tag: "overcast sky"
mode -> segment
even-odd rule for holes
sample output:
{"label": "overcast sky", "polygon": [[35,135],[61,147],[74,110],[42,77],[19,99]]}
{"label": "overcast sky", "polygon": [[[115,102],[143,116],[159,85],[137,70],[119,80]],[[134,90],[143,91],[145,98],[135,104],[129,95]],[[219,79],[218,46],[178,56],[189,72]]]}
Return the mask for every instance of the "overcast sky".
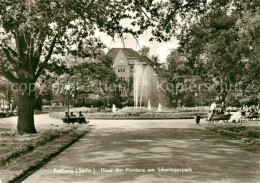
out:
{"label": "overcast sky", "polygon": [[[161,42],[161,43],[156,41],[150,42],[149,40],[151,36],[151,32],[147,31],[142,35],[140,36],[138,40],[139,44],[137,42],[131,35],[127,36],[125,42],[125,48],[131,48],[137,51],[143,46],[148,46],[150,49],[150,56],[154,55],[159,57],[161,63],[165,62],[165,60],[171,49],[177,48],[178,46],[178,41],[176,38],[172,38],[169,42]],[[111,37],[105,34],[106,33],[97,32],[96,35],[100,37],[103,43],[109,48],[123,48],[123,44],[121,40],[117,39],[114,42]],[[106,49],[106,53],[107,51],[109,49]]]}

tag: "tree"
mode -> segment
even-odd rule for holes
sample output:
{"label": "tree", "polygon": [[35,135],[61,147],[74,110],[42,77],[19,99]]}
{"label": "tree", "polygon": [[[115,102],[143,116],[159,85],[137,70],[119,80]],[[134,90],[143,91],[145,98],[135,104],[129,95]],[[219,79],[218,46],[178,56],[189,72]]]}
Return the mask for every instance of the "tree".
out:
{"label": "tree", "polygon": [[[243,83],[252,83],[256,86],[259,86],[259,37],[259,14],[260,0],[239,0],[219,0],[177,1],[165,0],[145,7],[150,17],[142,22],[144,26],[152,23],[152,32],[153,36],[151,40],[155,39],[159,41],[167,41],[173,36],[177,36],[180,42],[180,47],[178,52],[184,54],[188,61],[188,66],[193,70],[195,75],[200,77],[204,81],[209,81],[219,85],[223,82],[229,86],[239,81]],[[252,92],[259,93],[259,88]]]}
{"label": "tree", "polygon": [[[185,54],[189,62],[189,66],[193,69],[195,74],[200,75],[203,79],[210,77],[217,79],[221,77],[223,81],[235,82],[241,76],[245,76],[245,70],[241,69],[246,67],[250,68],[246,72],[247,77],[259,81],[259,71],[258,67],[252,67],[253,64],[259,66],[259,18],[259,14],[260,0],[210,0],[197,0],[177,1],[165,0],[163,1],[145,3],[144,9],[148,18],[142,20],[143,27],[151,26],[153,37],[149,40],[167,41],[173,36],[177,36],[180,41],[180,46],[181,52]],[[246,64],[242,62],[249,60]],[[215,73],[209,76],[208,73]],[[212,70],[212,72],[207,71]]]}
{"label": "tree", "polygon": [[51,100],[52,101],[54,97],[53,95],[52,86],[50,82],[49,81],[46,85],[45,83],[45,86],[43,90],[40,94],[42,99],[48,101],[49,104],[51,104]]}
{"label": "tree", "polygon": [[[187,100],[188,101],[188,97],[192,96],[191,95],[187,96],[187,98],[184,94],[188,91],[185,91],[185,88],[180,90],[177,87],[180,85],[184,86],[185,83],[187,79],[191,77],[192,71],[188,66],[188,61],[185,55],[185,54],[182,53],[175,49],[173,49],[167,57],[166,59],[167,71],[164,77],[167,81],[167,83],[171,84],[173,86],[170,90],[166,90],[166,93],[168,97],[170,102],[169,103],[174,106],[176,107],[178,102],[176,101],[183,99],[185,104]],[[185,101],[185,96],[186,97],[187,99]]]}
{"label": "tree", "polygon": [[[35,96],[34,91],[34,84],[41,75],[45,73],[46,69],[50,63],[54,63],[59,66],[59,57],[54,55],[62,55],[70,53],[71,48],[77,47],[79,52],[85,47],[81,45],[87,44],[90,38],[92,43],[97,40],[92,36],[97,28],[102,31],[113,37],[116,35],[123,37],[124,33],[129,33],[135,36],[142,33],[145,28],[139,23],[143,17],[144,13],[141,7],[143,3],[137,0],[133,1],[115,0],[111,1],[103,0],[96,1],[92,0],[6,0],[0,2],[0,22],[1,40],[0,45],[1,49],[0,60],[1,61],[0,68],[1,74],[6,78],[13,83],[16,83],[23,88],[18,93],[19,97],[18,108],[18,120],[17,129],[19,133],[35,133],[33,104]],[[136,24],[138,29],[133,30],[133,28],[125,27],[121,26],[121,20],[133,18],[132,24]]]}
{"label": "tree", "polygon": [[12,91],[12,87],[10,82],[4,78],[2,77],[0,77],[0,95],[1,93],[4,97],[7,102],[8,100],[9,109],[11,108],[10,103],[11,105],[11,100],[14,99],[14,92]]}
{"label": "tree", "polygon": [[[244,83],[250,83],[255,86],[259,86],[259,82],[260,78],[259,73],[260,68],[259,61],[260,25],[260,20],[259,1],[254,1],[250,2],[244,1],[240,1],[239,6],[235,6],[233,11],[229,7],[219,8],[213,11],[208,12],[197,24],[193,24],[187,29],[183,30],[183,34],[179,35],[182,50],[186,53],[189,61],[194,69],[196,75],[200,76],[201,78],[210,80],[216,84],[219,94],[224,99],[230,89],[231,86],[236,84],[241,83],[241,88]],[[258,94],[259,88],[250,92],[252,93]]]}
{"label": "tree", "polygon": [[144,46],[140,48],[139,53],[141,56],[145,56],[149,57],[150,48],[146,46]]}
{"label": "tree", "polygon": [[177,50],[173,49],[167,57],[166,59],[166,63],[170,72],[171,72],[172,76],[172,79],[174,76],[172,75],[176,75],[176,74],[180,76],[183,75],[189,75],[193,73],[189,66],[188,60],[187,59],[184,53],[181,53]]}
{"label": "tree", "polygon": [[36,97],[34,101],[34,109],[37,110],[41,111],[42,109],[42,99],[41,95],[40,95],[36,96]]}
{"label": "tree", "polygon": [[[71,68],[72,69],[71,76],[75,77],[76,82],[77,80],[77,85],[79,86],[79,90],[77,92],[82,95],[84,94],[87,95],[90,93],[98,94],[101,97],[104,104],[106,106],[110,98],[114,97],[115,92],[117,89],[119,85],[118,79],[112,67],[112,61],[109,57],[103,56],[101,56],[97,61],[93,62],[87,61],[81,64],[79,64]],[[117,96],[115,97],[119,97],[121,96]]]}

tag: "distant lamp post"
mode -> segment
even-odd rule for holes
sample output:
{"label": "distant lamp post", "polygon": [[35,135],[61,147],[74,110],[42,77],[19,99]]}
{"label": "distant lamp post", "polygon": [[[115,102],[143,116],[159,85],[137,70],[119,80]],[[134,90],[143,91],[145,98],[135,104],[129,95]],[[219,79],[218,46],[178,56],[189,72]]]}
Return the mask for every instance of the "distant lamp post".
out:
{"label": "distant lamp post", "polygon": [[69,96],[70,86],[71,88],[70,84],[66,84],[65,86],[65,90],[67,90],[67,103],[68,107],[67,112],[67,121],[69,124]]}

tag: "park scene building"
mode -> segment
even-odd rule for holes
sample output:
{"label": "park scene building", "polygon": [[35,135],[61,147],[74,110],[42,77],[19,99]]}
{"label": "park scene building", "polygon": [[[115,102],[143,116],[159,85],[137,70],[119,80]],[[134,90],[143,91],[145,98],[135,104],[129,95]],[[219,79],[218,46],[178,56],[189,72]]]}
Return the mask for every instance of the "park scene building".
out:
{"label": "park scene building", "polygon": [[190,1],[155,0],[132,1],[118,0],[103,1],[75,0],[49,1],[41,0],[0,1],[0,165],[0,183],[13,182],[33,183],[37,182],[114,183],[178,182],[193,183],[208,182],[229,183],[260,182],[260,19],[260,0],[236,0],[214,1],[210,0]]}
{"label": "park scene building", "polygon": [[146,56],[143,56],[139,55],[139,53],[135,51],[131,48],[112,48],[107,54],[107,56],[111,58],[113,61],[113,67],[119,79],[123,81],[129,81],[130,77],[134,75],[134,66],[137,65],[148,65],[147,60],[149,60],[150,59]]}
{"label": "park scene building", "polygon": [[[129,87],[128,89],[121,88],[121,96],[129,100],[131,97],[129,104],[134,103],[134,105],[148,105],[149,100],[153,95],[153,101],[155,101],[157,93],[156,91],[152,92],[155,88],[155,84],[156,81],[154,68],[152,64],[154,63],[149,57],[145,55],[141,55],[136,51],[130,48],[111,48],[106,55],[106,56],[112,59],[113,63],[113,68],[120,82],[125,82],[128,86],[132,83],[133,87]],[[143,99],[144,104],[138,104],[138,97],[142,101]],[[159,102],[153,102],[152,105],[157,105],[158,107]],[[157,66],[160,66],[159,62]],[[143,96],[138,96],[138,94]]]}

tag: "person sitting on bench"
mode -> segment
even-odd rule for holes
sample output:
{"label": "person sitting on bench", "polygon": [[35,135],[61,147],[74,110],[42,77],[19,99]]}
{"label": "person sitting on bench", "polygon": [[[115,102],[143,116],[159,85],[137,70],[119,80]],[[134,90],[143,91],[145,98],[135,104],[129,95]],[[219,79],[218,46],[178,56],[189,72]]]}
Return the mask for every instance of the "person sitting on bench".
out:
{"label": "person sitting on bench", "polygon": [[222,110],[218,110],[217,113],[218,114],[225,114],[225,111],[221,109]]}
{"label": "person sitting on bench", "polygon": [[75,117],[76,116],[72,113],[74,112],[71,112],[71,117]]}
{"label": "person sitting on bench", "polygon": [[79,116],[83,116],[82,112],[80,110],[79,112]]}

